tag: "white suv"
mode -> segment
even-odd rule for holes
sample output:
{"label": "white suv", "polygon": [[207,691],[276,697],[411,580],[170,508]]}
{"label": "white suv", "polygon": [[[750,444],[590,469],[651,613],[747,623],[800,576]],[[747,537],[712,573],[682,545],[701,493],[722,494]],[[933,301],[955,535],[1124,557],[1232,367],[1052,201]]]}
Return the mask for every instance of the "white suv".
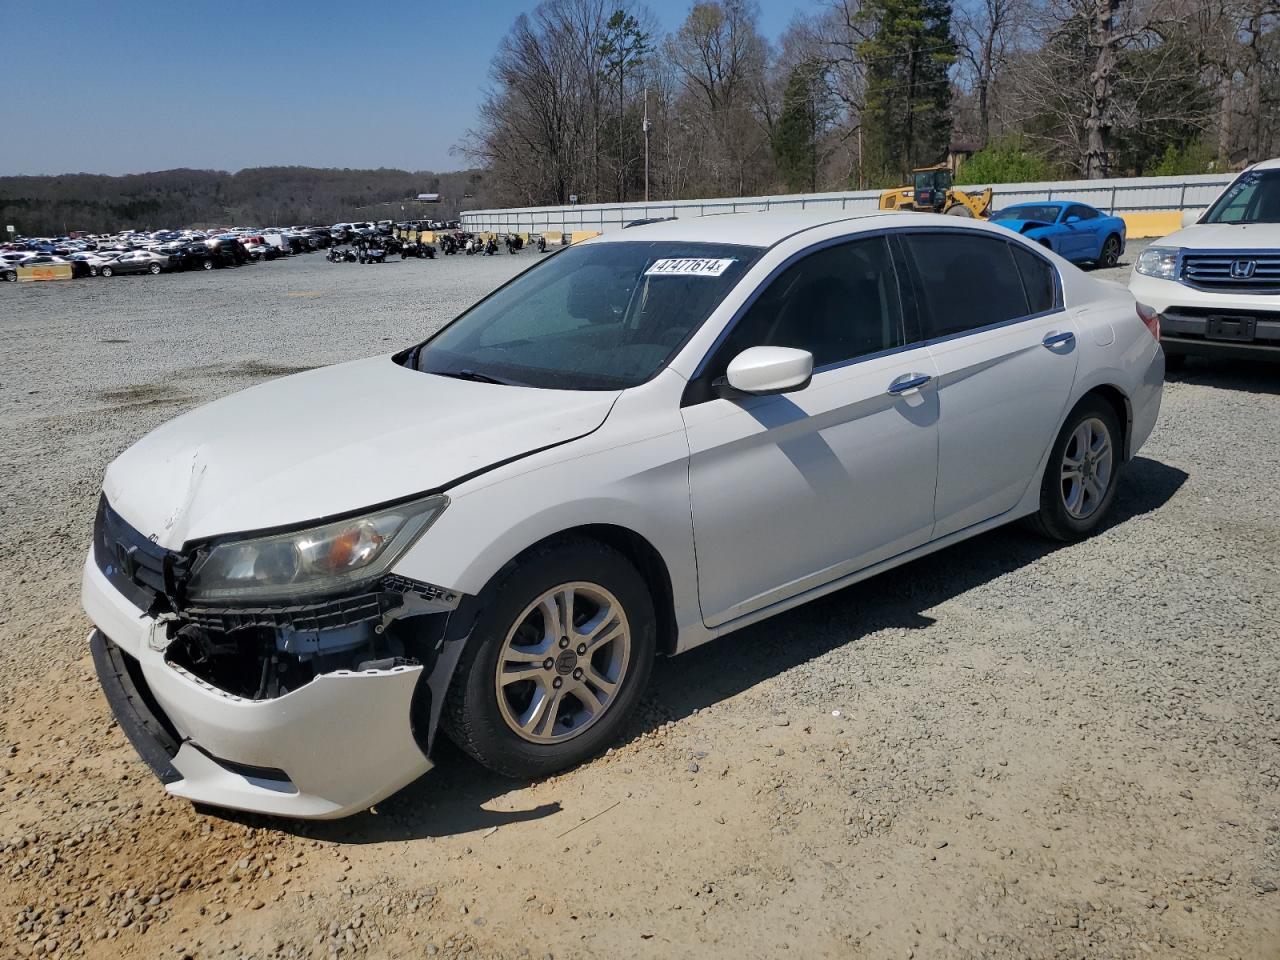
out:
{"label": "white suv", "polygon": [[1272,159],[1247,168],[1200,217],[1188,216],[1193,223],[1149,246],[1138,258],[1129,286],[1139,304],[1158,315],[1162,341],[1171,367],[1189,355],[1230,358],[1280,359],[1280,159]]}

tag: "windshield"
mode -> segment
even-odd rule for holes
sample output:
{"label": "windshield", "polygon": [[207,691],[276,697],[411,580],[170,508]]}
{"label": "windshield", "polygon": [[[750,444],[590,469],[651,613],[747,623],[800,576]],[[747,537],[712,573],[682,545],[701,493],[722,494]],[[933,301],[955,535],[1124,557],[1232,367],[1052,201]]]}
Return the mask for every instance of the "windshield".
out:
{"label": "windshield", "polygon": [[653,376],[698,328],[762,252],[759,248],[726,244],[651,241],[598,243],[566,248],[498,290],[409,354],[406,363],[428,373],[554,389],[611,390],[635,386]]}
{"label": "windshield", "polygon": [[993,215],[994,220],[1018,220],[1041,221],[1049,223],[1055,223],[1059,212],[1058,206],[1048,205],[1020,205],[1002,210]]}
{"label": "windshield", "polygon": [[1201,223],[1280,223],[1280,169],[1261,171],[1250,171],[1242,174],[1212,206]]}

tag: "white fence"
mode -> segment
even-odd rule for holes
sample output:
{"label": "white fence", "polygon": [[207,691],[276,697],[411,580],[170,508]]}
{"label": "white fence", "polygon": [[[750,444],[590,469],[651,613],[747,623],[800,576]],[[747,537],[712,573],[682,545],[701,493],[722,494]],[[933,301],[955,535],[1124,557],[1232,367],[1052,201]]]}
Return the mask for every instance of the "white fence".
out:
{"label": "white fence", "polygon": [[[726,213],[813,210],[865,214],[878,210],[879,190],[773,196],[617,204],[598,204],[471,211],[461,214],[464,228],[473,231],[517,232],[551,230],[604,232],[618,229],[635,220],[663,217],[694,217]],[[995,207],[1029,201],[1072,200],[1086,203],[1109,213],[1186,210],[1207,206],[1232,179],[1230,173],[1176,177],[1152,177],[994,185]]]}

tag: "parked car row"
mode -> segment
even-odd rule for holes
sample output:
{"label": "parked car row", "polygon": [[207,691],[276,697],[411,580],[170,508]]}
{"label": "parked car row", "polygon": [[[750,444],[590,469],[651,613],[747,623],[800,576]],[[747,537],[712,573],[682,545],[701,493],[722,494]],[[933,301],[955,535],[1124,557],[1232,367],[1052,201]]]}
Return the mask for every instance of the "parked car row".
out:
{"label": "parked car row", "polygon": [[327,248],[334,242],[334,227],[313,226],[284,228],[232,228],[212,231],[164,230],[147,233],[130,231],[108,236],[82,234],[51,238],[28,238],[0,245],[0,281],[17,281],[19,267],[71,265],[71,277],[108,277],[133,273],[157,274],[163,272],[236,266],[263,260],[273,260]]}

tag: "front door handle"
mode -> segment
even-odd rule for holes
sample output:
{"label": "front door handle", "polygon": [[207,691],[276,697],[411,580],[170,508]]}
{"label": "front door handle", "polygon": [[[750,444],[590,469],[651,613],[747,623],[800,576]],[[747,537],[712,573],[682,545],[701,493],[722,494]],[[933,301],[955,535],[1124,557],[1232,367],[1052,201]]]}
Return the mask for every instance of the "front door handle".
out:
{"label": "front door handle", "polygon": [[1075,339],[1075,334],[1069,331],[1054,333],[1046,335],[1041,342],[1044,347],[1052,349],[1054,347],[1070,343]]}
{"label": "front door handle", "polygon": [[931,375],[919,374],[908,374],[893,381],[888,388],[887,393],[896,396],[921,387],[932,379]]}

